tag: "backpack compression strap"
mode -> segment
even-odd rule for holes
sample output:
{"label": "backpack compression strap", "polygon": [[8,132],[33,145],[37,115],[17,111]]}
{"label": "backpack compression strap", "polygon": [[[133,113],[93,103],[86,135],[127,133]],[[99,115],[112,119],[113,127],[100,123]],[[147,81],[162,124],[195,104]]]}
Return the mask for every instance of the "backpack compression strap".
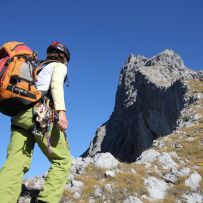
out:
{"label": "backpack compression strap", "polygon": [[6,63],[9,59],[9,57],[8,56],[0,60],[0,78],[1,78],[7,68],[5,65]]}

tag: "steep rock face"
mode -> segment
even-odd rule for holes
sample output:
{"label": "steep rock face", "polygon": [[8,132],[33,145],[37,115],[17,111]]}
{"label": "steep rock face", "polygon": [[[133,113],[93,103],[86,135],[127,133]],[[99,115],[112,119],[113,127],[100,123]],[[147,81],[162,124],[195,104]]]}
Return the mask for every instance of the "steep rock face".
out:
{"label": "steep rock face", "polygon": [[135,161],[138,156],[147,148],[151,147],[153,140],[161,136],[164,136],[169,134],[179,127],[177,120],[180,124],[181,111],[192,102],[194,101],[194,97],[188,94],[188,82],[192,79],[198,79],[202,78],[202,72],[195,72],[186,67],[179,55],[170,50],[166,50],[156,56],[148,59],[142,56],[136,56],[130,55],[126,63],[121,71],[116,97],[115,106],[114,110],[108,121],[98,128],[95,137],[91,143],[89,148],[83,155],[84,157],[88,155],[93,156],[99,152],[109,152],[115,156],[118,160],[130,162]]}

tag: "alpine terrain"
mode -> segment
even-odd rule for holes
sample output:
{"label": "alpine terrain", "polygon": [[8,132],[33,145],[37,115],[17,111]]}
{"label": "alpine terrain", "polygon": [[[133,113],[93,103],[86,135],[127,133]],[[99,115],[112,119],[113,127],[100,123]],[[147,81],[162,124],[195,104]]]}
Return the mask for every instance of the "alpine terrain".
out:
{"label": "alpine terrain", "polygon": [[[143,56],[130,54],[121,71],[116,96],[114,109],[109,119],[97,129],[96,133],[89,147],[79,158],[73,159],[73,164],[61,202],[80,203],[147,203],[151,202],[160,203],[203,203],[203,157],[203,71],[195,71],[185,66],[183,61],[178,54],[168,49],[151,58],[147,58]],[[41,177],[35,177],[29,180],[24,180],[23,188],[19,203],[23,203],[30,202],[31,196],[35,196],[38,190],[43,189],[43,181],[47,174]]]}

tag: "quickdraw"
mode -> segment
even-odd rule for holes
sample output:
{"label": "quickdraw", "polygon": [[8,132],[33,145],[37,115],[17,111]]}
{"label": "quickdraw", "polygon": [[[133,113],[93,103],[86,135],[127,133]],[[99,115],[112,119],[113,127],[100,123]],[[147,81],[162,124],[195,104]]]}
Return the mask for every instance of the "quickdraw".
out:
{"label": "quickdraw", "polygon": [[49,133],[51,129],[51,126],[54,121],[56,112],[50,108],[50,99],[49,99],[45,97],[39,105],[34,113],[35,123],[32,133],[36,136],[43,136],[43,133],[42,133],[45,129],[45,134],[47,141],[48,148],[48,152],[50,153],[52,152],[51,148],[50,137]]}

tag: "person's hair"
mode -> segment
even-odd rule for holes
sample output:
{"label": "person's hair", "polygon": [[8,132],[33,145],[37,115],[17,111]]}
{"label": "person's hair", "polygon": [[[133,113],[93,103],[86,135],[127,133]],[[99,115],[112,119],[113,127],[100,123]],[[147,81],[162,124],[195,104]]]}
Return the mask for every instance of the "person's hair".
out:
{"label": "person's hair", "polygon": [[49,52],[48,51],[46,60],[56,60],[64,64],[67,64],[67,60],[65,54],[60,52]]}

